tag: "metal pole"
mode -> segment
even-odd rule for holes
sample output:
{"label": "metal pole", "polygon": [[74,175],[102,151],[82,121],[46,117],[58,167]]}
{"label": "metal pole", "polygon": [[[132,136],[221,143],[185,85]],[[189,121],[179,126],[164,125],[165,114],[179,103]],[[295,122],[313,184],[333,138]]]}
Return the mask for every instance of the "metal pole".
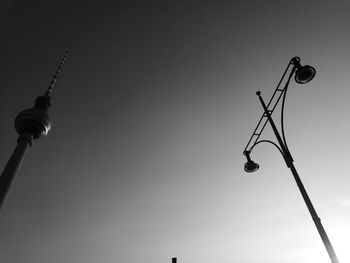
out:
{"label": "metal pole", "polygon": [[279,143],[283,153],[285,161],[287,165],[291,170],[294,178],[300,191],[308,209],[318,231],[325,247],[332,262],[333,263],[340,263],[336,255],[331,243],[321,222],[321,220],[318,216],[302,182],[293,163],[293,159],[289,151],[285,145],[276,127],[269,111],[261,96],[261,92],[256,92],[262,105],[265,113],[272,127],[274,133]]}

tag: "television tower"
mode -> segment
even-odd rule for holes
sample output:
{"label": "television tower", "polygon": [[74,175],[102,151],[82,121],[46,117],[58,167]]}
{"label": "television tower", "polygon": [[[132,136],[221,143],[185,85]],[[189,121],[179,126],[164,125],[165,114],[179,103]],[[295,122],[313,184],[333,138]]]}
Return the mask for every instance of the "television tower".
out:
{"label": "television tower", "polygon": [[17,144],[13,152],[0,177],[0,210],[3,205],[10,188],[10,186],[19,170],[26,153],[35,140],[46,136],[51,128],[51,124],[50,119],[47,113],[48,109],[51,105],[51,93],[66,59],[68,54],[66,51],[57,69],[45,94],[36,98],[34,107],[21,111],[14,120],[15,128],[19,136],[17,140]]}

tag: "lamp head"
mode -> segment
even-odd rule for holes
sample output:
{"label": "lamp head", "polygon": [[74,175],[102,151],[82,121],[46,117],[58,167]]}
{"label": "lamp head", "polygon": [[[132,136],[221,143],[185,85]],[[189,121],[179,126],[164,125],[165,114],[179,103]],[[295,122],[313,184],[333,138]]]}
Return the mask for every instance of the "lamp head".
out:
{"label": "lamp head", "polygon": [[245,157],[246,155],[247,161],[244,166],[244,170],[248,173],[251,173],[257,171],[259,169],[259,165],[253,161],[252,161],[250,157],[250,153],[249,151],[245,151],[244,153]]}
{"label": "lamp head", "polygon": [[295,81],[300,84],[304,84],[312,80],[314,77],[316,73],[316,70],[312,67],[308,65],[304,65],[306,66],[302,66],[296,70],[295,75]]}
{"label": "lamp head", "polygon": [[296,57],[292,59],[292,63],[294,64],[296,68],[295,75],[295,81],[300,84],[304,84],[307,83],[313,79],[316,73],[316,69],[309,65],[301,66],[300,62],[300,58]]}

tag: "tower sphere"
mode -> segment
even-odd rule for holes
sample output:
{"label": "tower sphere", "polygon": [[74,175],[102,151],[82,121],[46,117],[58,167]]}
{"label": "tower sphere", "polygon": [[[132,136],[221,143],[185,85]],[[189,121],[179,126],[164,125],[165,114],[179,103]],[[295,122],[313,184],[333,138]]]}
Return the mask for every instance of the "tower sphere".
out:
{"label": "tower sphere", "polygon": [[32,134],[34,139],[35,139],[46,136],[51,128],[51,124],[50,119],[46,112],[38,108],[34,107],[35,108],[26,109],[19,113],[15,119],[15,128],[18,134],[20,135],[24,133],[28,133]]}

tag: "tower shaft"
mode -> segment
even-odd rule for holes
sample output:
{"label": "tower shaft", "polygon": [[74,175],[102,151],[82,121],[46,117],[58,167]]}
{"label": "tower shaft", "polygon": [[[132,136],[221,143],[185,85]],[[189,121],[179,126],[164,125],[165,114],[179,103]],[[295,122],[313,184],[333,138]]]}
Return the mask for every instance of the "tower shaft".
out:
{"label": "tower shaft", "polygon": [[19,136],[18,141],[17,139],[17,144],[11,156],[2,173],[0,177],[0,210],[4,202],[9,191],[11,184],[16,176],[23,161],[26,153],[31,145],[33,140],[33,135],[28,133]]}

